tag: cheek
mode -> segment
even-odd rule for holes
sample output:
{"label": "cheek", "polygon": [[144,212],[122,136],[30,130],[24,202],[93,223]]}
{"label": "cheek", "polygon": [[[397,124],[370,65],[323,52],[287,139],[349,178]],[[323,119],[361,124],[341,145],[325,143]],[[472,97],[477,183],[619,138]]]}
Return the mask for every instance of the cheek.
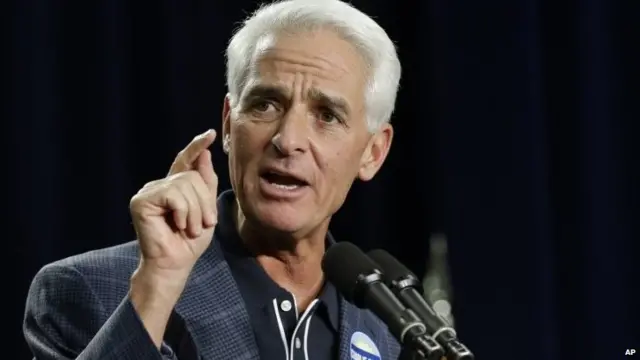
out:
{"label": "cheek", "polygon": [[267,144],[271,141],[267,130],[257,124],[251,122],[238,120],[231,128],[231,144],[232,152],[230,156],[231,161],[237,176],[241,176],[250,169],[257,166],[263,154]]}
{"label": "cheek", "polygon": [[249,139],[247,132],[243,127],[233,124],[230,131],[231,136],[230,139],[230,146],[231,150],[229,153],[229,169],[230,179],[236,191],[240,189],[236,189],[237,182],[243,178],[244,169],[248,160],[247,155],[251,152],[247,152],[245,145]]}
{"label": "cheek", "polygon": [[327,154],[327,155],[322,163],[322,168],[327,181],[326,184],[330,191],[341,191],[345,188],[349,187],[355,178],[359,168],[359,156],[349,149],[339,148],[334,148],[331,153]]}
{"label": "cheek", "polygon": [[256,148],[261,146],[260,134],[252,127],[251,123],[239,121],[231,128],[231,134],[232,147],[234,151],[234,154],[238,162],[246,162],[251,156],[256,154]]}

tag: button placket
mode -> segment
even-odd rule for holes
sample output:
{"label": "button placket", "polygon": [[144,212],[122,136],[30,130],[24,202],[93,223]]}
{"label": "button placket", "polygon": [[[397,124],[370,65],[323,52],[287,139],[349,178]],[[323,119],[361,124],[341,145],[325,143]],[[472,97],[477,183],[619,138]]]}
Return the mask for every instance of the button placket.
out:
{"label": "button placket", "polygon": [[306,323],[307,325],[315,310],[318,300],[316,299],[311,303],[307,309],[298,320],[297,324],[291,338],[289,353],[291,354],[291,360],[308,360],[306,352],[303,346],[307,339],[306,338],[308,335],[306,328],[307,328]]}

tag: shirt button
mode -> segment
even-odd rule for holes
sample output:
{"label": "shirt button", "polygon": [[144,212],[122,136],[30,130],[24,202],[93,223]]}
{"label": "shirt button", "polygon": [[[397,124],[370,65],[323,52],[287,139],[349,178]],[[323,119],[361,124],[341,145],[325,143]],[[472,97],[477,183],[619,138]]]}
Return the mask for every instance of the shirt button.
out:
{"label": "shirt button", "polygon": [[291,310],[292,306],[291,302],[287,300],[284,300],[281,304],[281,310],[286,312],[290,310]]}
{"label": "shirt button", "polygon": [[296,338],[295,341],[295,345],[296,349],[300,349],[301,345],[301,342],[299,338]]}

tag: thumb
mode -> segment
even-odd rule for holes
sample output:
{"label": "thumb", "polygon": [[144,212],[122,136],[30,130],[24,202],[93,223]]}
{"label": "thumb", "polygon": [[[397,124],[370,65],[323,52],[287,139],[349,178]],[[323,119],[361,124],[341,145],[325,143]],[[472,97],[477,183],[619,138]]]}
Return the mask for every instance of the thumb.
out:
{"label": "thumb", "polygon": [[218,179],[216,174],[213,168],[211,151],[207,150],[203,150],[196,160],[195,165],[195,169],[200,175],[211,192],[215,194],[217,191],[218,183]]}

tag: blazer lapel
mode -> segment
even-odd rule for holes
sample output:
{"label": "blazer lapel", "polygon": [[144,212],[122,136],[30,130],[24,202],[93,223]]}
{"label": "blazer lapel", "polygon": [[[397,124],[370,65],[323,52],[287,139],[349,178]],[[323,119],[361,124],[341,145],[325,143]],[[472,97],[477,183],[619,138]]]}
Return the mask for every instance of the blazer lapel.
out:
{"label": "blazer lapel", "polygon": [[340,331],[339,360],[350,360],[354,358],[351,356],[352,350],[367,359],[396,360],[389,358],[388,340],[381,324],[373,316],[369,311],[360,309],[342,298],[341,299],[341,312]]}
{"label": "blazer lapel", "polygon": [[181,315],[202,359],[206,360],[223,359],[260,359],[249,317],[245,307],[244,302],[221,252],[220,246],[214,237],[212,243],[196,264],[193,270],[180,302],[176,305],[176,312]]}
{"label": "blazer lapel", "polygon": [[340,326],[339,337],[340,341],[339,348],[339,360],[351,360],[350,349],[350,339],[354,328],[358,323],[358,313],[353,309],[353,305],[348,302],[341,297],[340,304]]}

